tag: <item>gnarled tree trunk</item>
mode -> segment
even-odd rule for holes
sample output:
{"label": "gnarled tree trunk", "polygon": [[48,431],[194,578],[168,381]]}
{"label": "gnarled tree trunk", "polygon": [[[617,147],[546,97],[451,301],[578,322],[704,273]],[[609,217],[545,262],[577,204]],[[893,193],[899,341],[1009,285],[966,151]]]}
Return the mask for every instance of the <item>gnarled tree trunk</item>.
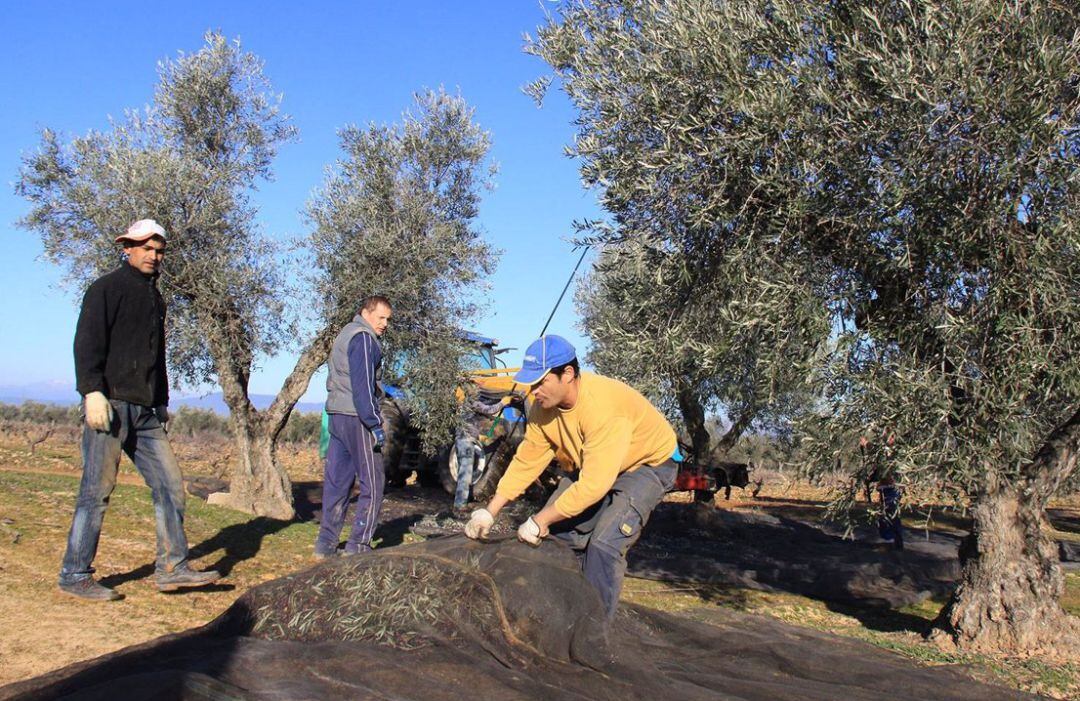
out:
{"label": "gnarled tree trunk", "polygon": [[705,423],[705,413],[698,396],[694,389],[684,382],[680,382],[680,386],[677,392],[677,398],[687,432],[690,438],[695,458],[699,461],[706,460],[709,456],[711,438]]}
{"label": "gnarled tree trunk", "polygon": [[244,424],[234,420],[232,428],[238,449],[239,458],[231,473],[229,492],[212,495],[208,501],[260,516],[284,520],[291,520],[295,513],[293,508],[291,481],[286,471],[276,460],[276,443],[261,425],[265,423],[256,411],[255,420]]}
{"label": "gnarled tree trunk", "polygon": [[1017,484],[1004,485],[991,478],[973,503],[973,528],[960,547],[962,575],[956,591],[935,622],[931,637],[940,643],[975,651],[1008,651],[1073,656],[1080,654],[1080,621],[1064,612],[1059,602],[1064,589],[1064,577],[1054,542],[1043,532],[1046,502],[1075,468],[1080,440],[1080,411],[1053,433]]}
{"label": "gnarled tree trunk", "polygon": [[[304,351],[270,407],[261,412],[255,409],[248,398],[246,374],[236,371],[229,373],[218,372],[225,402],[230,407],[230,422],[240,457],[231,470],[229,491],[210,495],[208,502],[271,518],[287,520],[294,518],[291,482],[288,474],[276,459],[276,443],[296,403],[307,389],[311,377],[328,356],[333,335],[325,328]],[[218,368],[229,366],[219,363]]]}

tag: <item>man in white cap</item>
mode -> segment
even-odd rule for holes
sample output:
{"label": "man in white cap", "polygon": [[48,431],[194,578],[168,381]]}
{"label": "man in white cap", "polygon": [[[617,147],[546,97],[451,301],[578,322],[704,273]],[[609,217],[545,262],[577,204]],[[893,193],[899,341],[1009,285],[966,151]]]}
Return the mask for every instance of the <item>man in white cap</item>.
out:
{"label": "man in white cap", "polygon": [[519,526],[518,538],[536,546],[549,535],[566,543],[578,553],[585,578],[595,587],[610,619],[615,613],[626,568],[626,552],[636,543],[654,508],[674,485],[680,460],[675,432],[662,414],[640,393],[620,381],[580,371],[574,347],[561,336],[547,335],[530,344],[515,381],[529,386],[533,403],[529,410],[526,433],[487,507],[474,511],[464,533],[472,539],[486,538],[500,509],[523,493],[554,459],[570,471],[543,508]]}
{"label": "man in white cap", "polygon": [[168,392],[165,358],[165,304],[156,284],[166,247],[165,230],[151,218],[134,222],[115,242],[122,243],[127,260],[115,270],[93,281],[84,295],[74,342],[77,389],[82,396],[85,420],[82,438],[83,473],[59,580],[60,590],[82,599],[107,601],[122,598],[116,591],[94,580],[92,563],[97,550],[104,514],[115,485],[121,451],[129,456],[151,490],[157,530],[156,583],[160,591],[210,584],[220,578],[218,571],[196,571],[188,565],[188,547],[183,527],[185,498],[180,470],[166,435]]}

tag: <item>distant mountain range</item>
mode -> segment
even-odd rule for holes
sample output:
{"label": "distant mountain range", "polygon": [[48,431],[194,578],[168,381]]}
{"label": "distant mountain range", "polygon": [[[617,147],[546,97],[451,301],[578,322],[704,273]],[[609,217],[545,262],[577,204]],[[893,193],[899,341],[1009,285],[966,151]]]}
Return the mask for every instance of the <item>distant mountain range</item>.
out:
{"label": "distant mountain range", "polygon": [[[58,381],[56,382],[43,382],[17,386],[0,386],[0,402],[10,404],[21,404],[27,400],[55,404],[76,404],[80,399],[73,385]],[[218,414],[227,415],[228,409],[220,392],[203,395],[182,396],[173,391],[170,407],[174,409],[183,406],[210,410]],[[273,395],[253,394],[250,399],[255,407],[260,410],[268,407],[274,399]],[[323,402],[299,402],[293,410],[301,412],[322,412]]]}

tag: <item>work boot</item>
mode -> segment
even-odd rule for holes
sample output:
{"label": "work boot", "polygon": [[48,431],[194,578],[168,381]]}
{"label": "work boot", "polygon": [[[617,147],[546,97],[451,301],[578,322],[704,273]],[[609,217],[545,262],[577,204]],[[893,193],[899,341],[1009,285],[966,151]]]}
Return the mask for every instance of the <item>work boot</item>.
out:
{"label": "work boot", "polygon": [[453,506],[451,513],[453,518],[457,520],[468,520],[471,514],[471,511],[466,504],[462,506]]}
{"label": "work boot", "polygon": [[170,573],[162,573],[157,575],[156,580],[158,590],[164,592],[177,590],[181,588],[200,587],[217,581],[221,576],[217,570],[197,571],[185,564]]}
{"label": "work boot", "polygon": [[345,555],[353,555],[367,553],[372,551],[370,544],[361,544],[347,543],[344,549]]}
{"label": "work boot", "polygon": [[316,546],[313,552],[313,557],[317,560],[324,560],[334,558],[338,556],[338,552],[336,548],[332,550],[320,548],[319,546]]}
{"label": "work boot", "polygon": [[70,583],[59,583],[59,589],[63,592],[82,599],[94,601],[112,601],[119,600],[123,598],[121,594],[110,588],[100,584],[91,577],[87,577]]}

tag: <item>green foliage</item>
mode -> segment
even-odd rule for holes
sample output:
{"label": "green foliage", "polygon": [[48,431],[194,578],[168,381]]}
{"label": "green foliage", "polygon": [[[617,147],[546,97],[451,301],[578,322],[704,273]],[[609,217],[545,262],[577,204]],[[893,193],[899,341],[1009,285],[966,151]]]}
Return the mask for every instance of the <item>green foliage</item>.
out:
{"label": "green foliage", "polygon": [[384,340],[384,365],[392,382],[404,378],[424,442],[430,449],[444,444],[454,425],[457,406],[452,392],[461,375],[464,348],[457,335],[478,312],[470,294],[494,269],[498,253],[482,239],[476,220],[481,191],[490,184],[493,168],[485,163],[491,139],[473,120],[473,112],[462,99],[440,91],[417,94],[414,112],[404,114],[401,125],[344,128],[340,135],[344,154],[306,210],[314,229],[310,239],[315,274],[313,282],[326,317],[338,328],[356,313],[359,301],[373,293],[390,298],[394,313]]}
{"label": "green foliage", "polygon": [[[804,3],[796,1],[600,0],[568,3],[529,47],[550,65],[580,112],[574,149],[586,184],[599,186],[618,227],[593,231],[596,239],[624,248],[623,230],[643,237],[656,249],[677,251],[706,271],[717,270],[724,288],[734,284],[756,292],[775,285],[760,311],[738,314],[738,292],[720,300],[732,334],[759,324],[765,338],[814,337],[820,317],[799,311],[816,306],[831,317],[831,335],[820,334],[814,355],[763,352],[758,362],[801,365],[822,401],[802,422],[811,471],[821,473],[854,461],[858,436],[896,433],[892,469],[906,482],[967,493],[1017,479],[1048,434],[1080,406],[1080,251],[1078,153],[1080,6],[1048,0],[1023,3],[977,0]],[[1072,468],[1065,461],[1042,481],[1052,492]]]}
{"label": "green foliage", "polygon": [[259,180],[270,177],[269,164],[279,146],[295,137],[296,132],[280,109],[258,59],[218,34],[208,33],[201,51],[159,64],[159,80],[154,103],[141,112],[130,112],[108,132],[93,132],[65,143],[53,130],[43,130],[40,150],[24,159],[16,189],[33,207],[19,224],[40,234],[46,258],[64,268],[70,280],[80,287],[117,264],[117,246],[112,239],[136,219],[154,217],[168,234],[168,252],[159,285],[169,305],[169,356],[174,375],[194,384],[213,380],[227,363],[249,368],[255,353],[273,353],[290,334],[283,312],[287,288],[283,271],[275,264],[276,246],[256,230],[250,196]]}
{"label": "green foliage", "polygon": [[292,412],[285,428],[279,436],[280,440],[290,443],[308,445],[317,445],[320,439],[321,423],[321,412]]}
{"label": "green foliage", "polygon": [[229,435],[229,426],[227,418],[211,410],[191,407],[180,407],[171,411],[168,429],[169,433],[174,436],[196,437],[207,436],[218,436],[223,437]]}
{"label": "green foliage", "polygon": [[[694,402],[710,413],[724,412],[735,427],[731,442],[749,426],[776,431],[784,425],[780,420],[806,401],[803,379],[798,361],[828,330],[828,320],[819,307],[805,305],[806,296],[792,295],[776,280],[791,273],[778,269],[766,279],[747,271],[752,261],[734,255],[707,262],[671,245],[659,247],[622,229],[617,232],[621,240],[604,248],[592,273],[579,288],[577,299],[584,329],[593,342],[588,360],[602,373],[621,378],[645,393],[673,419],[682,411],[688,424],[693,424]],[[799,319],[800,324],[781,325],[780,320]],[[775,362],[780,357],[792,362]]]}
{"label": "green foliage", "polygon": [[[230,427],[228,418],[208,409],[188,407],[180,407],[170,413],[169,432],[173,437],[183,436],[196,438],[210,436],[224,438],[230,436]],[[319,437],[321,416],[316,412],[292,412],[285,427],[279,435],[279,441],[290,443],[312,445],[318,442]]]}
{"label": "green foliage", "polygon": [[[396,126],[345,127],[340,133],[344,155],[306,209],[313,232],[289,251],[259,231],[250,193],[270,175],[276,150],[296,136],[296,129],[282,112],[259,59],[219,34],[209,32],[200,51],[161,63],[154,102],[142,112],[130,112],[109,130],[67,140],[45,129],[39,150],[24,159],[16,191],[32,204],[20,225],[40,234],[46,257],[63,268],[78,289],[119,262],[114,237],[136,219],[154,217],[168,232],[168,252],[159,284],[169,306],[168,347],[172,381],[196,385],[217,381],[233,416],[231,426],[241,444],[263,453],[249,456],[256,470],[275,469],[269,445],[282,432],[300,439],[308,427],[285,423],[313,373],[325,362],[333,338],[368,294],[382,294],[392,299],[395,323],[386,337],[386,367],[406,371],[426,443],[440,445],[453,423],[457,349],[456,333],[477,311],[469,299],[495,265],[496,253],[482,240],[475,222],[481,192],[494,170],[485,164],[490,137],[472,122],[472,111],[461,98],[434,91],[416,96],[416,110]],[[294,344],[305,347],[270,409],[257,413],[246,392],[256,360]],[[287,476],[277,469],[278,499],[288,499]],[[234,488],[252,476],[240,460]],[[254,500],[273,499],[263,489]],[[255,435],[269,436],[270,441],[249,441]],[[314,331],[305,341],[299,329]],[[280,503],[272,512],[288,513]]]}

